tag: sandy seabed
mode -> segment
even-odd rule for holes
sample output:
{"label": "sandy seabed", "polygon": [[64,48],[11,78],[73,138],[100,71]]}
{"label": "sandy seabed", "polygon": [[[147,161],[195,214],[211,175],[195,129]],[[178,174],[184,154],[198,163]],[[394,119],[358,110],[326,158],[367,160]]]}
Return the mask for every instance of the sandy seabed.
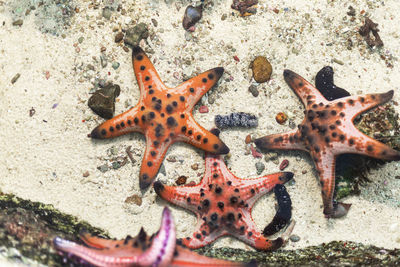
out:
{"label": "sandy seabed", "polygon": [[[203,17],[192,34],[185,33],[181,25],[185,8],[191,1],[72,1],[79,10],[70,20],[70,26],[57,33],[44,33],[35,10],[23,17],[23,26],[13,26],[17,1],[0,1],[0,190],[20,197],[53,205],[61,211],[75,215],[93,225],[108,230],[113,237],[121,238],[128,234],[135,235],[142,226],[151,234],[158,229],[163,206],[167,204],[151,189],[144,193],[142,206],[124,202],[127,197],[142,194],[139,188],[138,177],[141,159],[145,144],[143,134],[133,134],[110,140],[94,141],[86,137],[88,133],[103,120],[88,109],[87,102],[96,77],[119,84],[122,91],[116,103],[116,115],[138,102],[139,91],[133,72],[130,55],[114,42],[114,29],[131,27],[140,22],[147,23],[151,36],[140,44],[148,53],[163,81],[171,87],[179,84],[183,79],[218,66],[225,67],[225,73],[220,82],[201,102],[209,107],[209,113],[199,113],[197,105],[193,113],[196,120],[207,129],[213,128],[215,115],[241,111],[256,114],[259,118],[259,127],[251,129],[232,129],[221,132],[221,138],[232,150],[227,164],[238,177],[257,177],[255,163],[262,160],[266,167],[262,174],[279,172],[278,165],[245,154],[244,138],[249,134],[256,137],[290,130],[288,124],[280,125],[275,121],[275,115],[284,110],[297,125],[302,121],[304,107],[283,79],[283,69],[291,69],[314,83],[315,74],[326,65],[334,66],[336,84],[354,94],[380,93],[395,89],[394,101],[400,102],[400,74],[397,58],[399,54],[400,2],[395,0],[381,1],[355,1],[260,0],[257,14],[242,18],[230,6],[232,1],[215,1],[204,10]],[[295,184],[287,187],[293,203],[293,218],[297,223],[293,232],[301,238],[299,242],[289,242],[286,249],[294,249],[336,240],[349,240],[391,248],[400,248],[400,180],[394,177],[400,174],[400,162],[391,162],[367,175],[373,182],[362,188],[362,195],[346,198],[345,202],[353,204],[347,216],[337,220],[328,220],[323,217],[319,183],[310,156],[301,152],[279,152],[279,160],[288,159],[291,165],[285,170],[295,172]],[[203,152],[185,144],[177,143],[170,148],[166,157],[177,157],[177,162],[164,161],[166,176],[159,172],[157,179],[165,183],[174,184],[176,178],[182,175],[189,177],[188,181],[199,182],[204,170]],[[254,82],[249,71],[249,63],[258,55],[267,56],[273,67],[272,79],[267,83],[258,85],[260,95],[254,98],[247,89]],[[384,45],[381,50],[368,48],[357,32],[366,14],[378,24]],[[275,201],[271,193],[258,201],[253,210],[253,217],[260,230],[273,218]],[[171,206],[179,237],[189,236],[195,228],[196,217],[185,210]],[[126,156],[126,146],[132,146],[136,163],[102,173],[97,168],[116,156]],[[110,21],[102,17],[102,8],[108,4],[121,4],[126,13],[113,12]],[[223,238],[215,242],[215,246],[250,248],[233,238]],[[107,67],[100,66],[101,47],[106,47]],[[355,20],[345,14],[351,4],[356,10]],[[10,81],[18,72],[21,76],[13,85]],[[190,166],[197,162],[200,167],[195,172]],[[113,61],[121,64],[116,70],[112,66]],[[35,108],[36,114],[29,116],[30,108]],[[210,97],[216,99],[212,105],[207,101]],[[349,38],[354,45],[348,50]],[[87,170],[90,176],[82,177]],[[240,61],[233,60],[236,55]]]}

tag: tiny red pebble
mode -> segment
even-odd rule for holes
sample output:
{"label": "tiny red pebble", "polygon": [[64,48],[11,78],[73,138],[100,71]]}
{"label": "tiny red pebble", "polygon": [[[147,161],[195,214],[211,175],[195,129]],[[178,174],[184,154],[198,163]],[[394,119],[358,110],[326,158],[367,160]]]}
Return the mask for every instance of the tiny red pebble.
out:
{"label": "tiny red pebble", "polygon": [[281,171],[285,169],[289,164],[289,161],[286,159],[282,161],[279,167],[279,168]]}
{"label": "tiny red pebble", "polygon": [[238,58],[239,57],[235,55],[233,58],[235,61],[239,62],[241,60]]}
{"label": "tiny red pebble", "polygon": [[252,144],[250,147],[250,148],[252,155],[254,158],[261,158],[262,156],[262,154],[257,151],[253,146]]}
{"label": "tiny red pebble", "polygon": [[274,7],[273,12],[275,12],[277,15],[279,13],[279,9],[275,8]]}
{"label": "tiny red pebble", "polygon": [[45,74],[46,79],[48,80],[50,76],[50,72],[48,71],[46,71]]}
{"label": "tiny red pebble", "polygon": [[200,106],[199,111],[201,113],[208,113],[209,111],[208,107],[204,105],[202,106]]}
{"label": "tiny red pebble", "polygon": [[83,124],[85,121],[85,119],[83,119],[82,122]]}
{"label": "tiny red pebble", "polygon": [[197,184],[193,181],[190,182],[186,185],[189,186],[193,186]]}
{"label": "tiny red pebble", "polygon": [[110,71],[109,73],[108,71],[108,75],[111,75]]}

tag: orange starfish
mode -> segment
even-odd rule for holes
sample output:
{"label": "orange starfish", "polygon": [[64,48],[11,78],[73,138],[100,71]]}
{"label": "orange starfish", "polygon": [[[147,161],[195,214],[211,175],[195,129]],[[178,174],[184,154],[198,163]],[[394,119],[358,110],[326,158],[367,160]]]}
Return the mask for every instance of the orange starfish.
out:
{"label": "orange starfish", "polygon": [[143,158],[139,176],[141,189],[145,189],[151,184],[155,177],[170,145],[178,141],[182,141],[193,145],[206,151],[217,154],[227,154],[230,150],[219,138],[202,127],[194,119],[192,113],[193,108],[203,95],[214,86],[222,75],[224,70],[222,67],[214,68],[184,82],[175,88],[169,88],[164,85],[150,60],[140,47],[134,47],[132,51],[133,67],[140,90],[140,99],[137,105],[131,109],[101,124],[92,131],[89,137],[99,139],[110,138],[133,132],[139,132],[144,134],[146,139],[146,150]]}
{"label": "orange starfish", "polygon": [[380,94],[371,94],[364,96],[350,96],[337,99],[329,102],[318,90],[303,78],[297,74],[289,70],[284,70],[284,78],[287,83],[302,101],[306,109],[304,121],[298,126],[298,129],[287,133],[269,135],[255,140],[256,146],[263,149],[283,149],[288,150],[295,149],[310,152],[320,178],[324,208],[324,214],[328,217],[338,218],[345,215],[352,204],[338,203],[334,203],[333,199],[335,184],[335,162],[336,156],[346,153],[350,153],[361,154],[380,159],[391,160],[400,160],[400,152],[397,151],[371,138],[362,133],[353,125],[353,121],[359,114],[388,101],[393,98],[393,90]]}

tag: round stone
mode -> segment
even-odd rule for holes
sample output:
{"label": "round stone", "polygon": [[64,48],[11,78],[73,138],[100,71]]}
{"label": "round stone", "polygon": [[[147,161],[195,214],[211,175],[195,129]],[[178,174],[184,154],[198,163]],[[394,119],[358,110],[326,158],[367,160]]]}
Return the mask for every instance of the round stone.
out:
{"label": "round stone", "polygon": [[257,56],[251,64],[251,68],[253,73],[253,77],[257,83],[263,83],[269,80],[271,76],[272,72],[272,67],[270,63],[266,58],[262,56]]}

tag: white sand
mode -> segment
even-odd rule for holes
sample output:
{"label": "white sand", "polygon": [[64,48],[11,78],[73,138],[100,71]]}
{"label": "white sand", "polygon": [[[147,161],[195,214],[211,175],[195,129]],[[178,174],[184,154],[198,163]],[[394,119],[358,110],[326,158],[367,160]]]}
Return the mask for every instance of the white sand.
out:
{"label": "white sand", "polygon": [[[91,141],[86,135],[103,120],[91,112],[86,103],[92,86],[89,80],[83,77],[83,69],[90,63],[96,68],[88,73],[121,85],[121,94],[116,105],[116,115],[126,110],[125,101],[133,105],[138,101],[139,92],[131,64],[131,55],[114,43],[113,27],[120,24],[126,29],[126,23],[143,22],[148,24],[154,37],[142,46],[155,51],[151,56],[162,79],[170,86],[179,85],[183,72],[190,76],[217,66],[224,66],[226,73],[211,94],[216,98],[215,104],[204,103],[209,107],[210,113],[201,114],[195,108],[193,117],[206,128],[213,127],[214,115],[242,111],[259,115],[259,126],[255,129],[222,131],[221,137],[232,150],[229,166],[236,175],[243,178],[256,176],[255,163],[259,160],[245,154],[244,137],[251,133],[257,137],[289,130],[289,126],[275,123],[275,114],[283,110],[297,123],[301,122],[304,110],[299,100],[283,80],[283,69],[288,68],[312,81],[317,71],[326,65],[333,65],[335,72],[335,83],[353,94],[362,94],[395,90],[394,100],[400,103],[400,74],[397,59],[391,61],[395,68],[388,68],[377,52],[366,49],[364,40],[357,41],[357,27],[362,25],[360,11],[366,10],[378,25],[385,45],[383,50],[398,58],[400,50],[399,39],[400,23],[399,19],[400,1],[390,0],[368,5],[366,1],[353,1],[261,0],[257,14],[246,18],[231,15],[230,1],[215,1],[214,7],[206,9],[193,35],[197,41],[186,41],[181,22],[187,1],[178,1],[171,6],[156,0],[150,1],[119,1],[127,11],[125,17],[115,12],[110,22],[101,17],[101,9],[88,8],[95,1],[76,1],[80,11],[72,20],[72,26],[65,32],[66,38],[41,33],[36,26],[34,12],[25,18],[22,27],[13,26],[8,4],[0,14],[0,190],[24,198],[51,204],[62,211],[75,215],[91,224],[108,230],[112,236],[119,238],[128,234],[135,235],[142,225],[150,234],[158,229],[162,207],[167,204],[157,197],[152,189],[145,192],[141,207],[123,202],[128,196],[139,194],[138,177],[141,155],[145,145],[143,135],[135,134],[111,140]],[[287,170],[295,172],[296,184],[288,187],[293,203],[293,218],[298,222],[293,232],[302,238],[298,243],[289,242],[288,249],[299,248],[336,240],[349,240],[391,248],[400,248],[400,203],[370,201],[369,194],[351,197],[344,201],[354,204],[345,218],[330,221],[323,217],[320,190],[312,163],[307,154],[298,152],[281,152],[278,159],[289,158],[290,164]],[[183,159],[182,163],[164,161],[167,175],[158,174],[158,180],[172,184],[179,175],[189,176],[189,180],[198,182],[204,169],[201,151],[184,144],[174,144],[167,155]],[[248,69],[249,63],[258,55],[266,55],[273,67],[272,80],[267,84],[259,85],[260,95],[255,99],[248,91],[250,80]],[[128,164],[119,169],[101,173],[96,167],[108,162],[107,150],[114,146],[120,155],[125,156],[125,148],[130,145],[136,150],[136,165]],[[394,178],[400,173],[400,163],[392,162],[371,173],[367,178],[378,181],[386,180],[392,192],[399,192],[400,180]],[[273,217],[275,204],[273,195],[268,195],[258,202],[253,211],[253,218],[261,230]],[[192,233],[195,223],[195,216],[181,209],[172,207],[180,238]],[[227,237],[215,242],[216,246],[249,247],[240,242]],[[106,68],[100,67],[100,46],[105,46],[109,62]],[[356,9],[356,21],[343,20],[350,4]],[[260,160],[267,165],[264,174],[278,172],[278,165]],[[84,39],[77,53],[74,45],[82,35]],[[354,46],[352,50],[346,50],[348,37],[352,39]],[[116,71],[110,66],[113,59],[121,64]],[[10,81],[16,73],[22,74],[14,85]],[[200,163],[200,170],[194,171],[189,167],[194,163]],[[28,115],[32,106],[37,112],[32,118]],[[333,58],[344,61],[344,66],[332,62]],[[153,26],[151,18],[158,20],[158,27]],[[183,63],[188,58],[192,62],[190,67]],[[87,171],[91,174],[86,179],[81,175]],[[227,20],[221,21],[221,14],[227,14]],[[272,12],[273,8],[281,9],[279,14]],[[232,60],[236,54],[241,62]],[[372,188],[362,188],[363,194]],[[51,74],[46,80],[46,71]]]}

